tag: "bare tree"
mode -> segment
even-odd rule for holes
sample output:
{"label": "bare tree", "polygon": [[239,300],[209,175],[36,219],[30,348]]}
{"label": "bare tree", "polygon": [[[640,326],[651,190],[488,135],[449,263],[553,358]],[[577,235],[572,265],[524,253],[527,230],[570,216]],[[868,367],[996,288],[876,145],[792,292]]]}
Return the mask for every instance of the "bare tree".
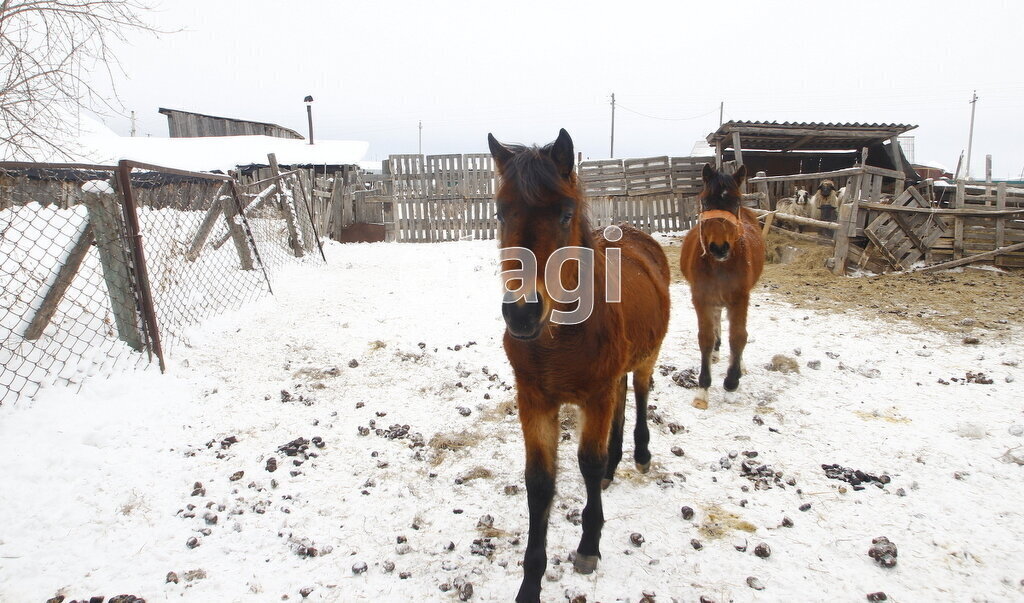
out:
{"label": "bare tree", "polygon": [[120,65],[113,53],[115,42],[124,42],[128,33],[141,30],[155,32],[140,16],[149,10],[148,6],[136,0],[0,0],[0,160],[35,160],[55,156],[72,159],[67,143],[78,138],[78,124],[68,119],[84,108],[102,112],[117,109],[115,75],[120,73]]}

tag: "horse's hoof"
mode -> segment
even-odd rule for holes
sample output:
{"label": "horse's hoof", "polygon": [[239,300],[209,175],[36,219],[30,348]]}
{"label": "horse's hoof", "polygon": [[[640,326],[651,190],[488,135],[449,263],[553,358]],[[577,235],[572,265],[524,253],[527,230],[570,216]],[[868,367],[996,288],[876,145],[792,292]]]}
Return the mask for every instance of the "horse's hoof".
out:
{"label": "horse's hoof", "polygon": [[599,556],[595,555],[585,555],[577,554],[574,560],[574,570],[578,573],[586,575],[594,572],[598,564]]}
{"label": "horse's hoof", "polygon": [[741,399],[739,394],[730,391],[726,391],[723,397],[724,401],[728,404],[736,404],[740,403]]}
{"label": "horse's hoof", "polygon": [[705,410],[708,408],[708,390],[705,388],[701,388],[696,395],[692,403],[693,407],[698,409]]}
{"label": "horse's hoof", "polygon": [[611,484],[613,480],[612,478],[605,478],[601,480],[601,488],[602,490],[606,490]]}
{"label": "horse's hoof", "polygon": [[651,462],[647,461],[646,463],[638,463],[640,462],[635,463],[636,468],[640,473],[645,474],[650,470]]}

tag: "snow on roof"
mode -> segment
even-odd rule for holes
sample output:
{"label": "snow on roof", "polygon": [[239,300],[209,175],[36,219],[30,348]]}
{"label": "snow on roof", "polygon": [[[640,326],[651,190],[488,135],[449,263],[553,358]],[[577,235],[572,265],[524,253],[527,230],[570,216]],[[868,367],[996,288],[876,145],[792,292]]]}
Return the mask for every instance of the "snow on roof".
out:
{"label": "snow on roof", "polygon": [[187,138],[121,137],[97,120],[88,116],[68,114],[62,126],[47,134],[61,149],[35,150],[29,158],[0,144],[0,159],[27,160],[46,162],[74,162],[112,165],[122,158],[169,167],[195,171],[227,170],[250,164],[267,164],[267,153],[275,153],[281,165],[305,164],[320,165],[356,164],[364,158],[370,143],[362,141],[319,140],[312,146],[306,140],[280,138],[265,136],[240,136]]}
{"label": "snow on roof", "polygon": [[[275,153],[279,163],[283,165],[309,164],[322,165],[357,164],[366,154],[369,144],[362,141],[343,141],[321,140],[310,146],[305,140],[260,136],[229,136],[223,137],[182,138],[122,137],[107,141],[105,148],[106,156],[100,163],[115,162],[120,159],[127,159],[175,168],[200,171],[227,170],[243,165],[268,163],[268,153]],[[96,146],[102,146],[105,142],[97,141]]]}

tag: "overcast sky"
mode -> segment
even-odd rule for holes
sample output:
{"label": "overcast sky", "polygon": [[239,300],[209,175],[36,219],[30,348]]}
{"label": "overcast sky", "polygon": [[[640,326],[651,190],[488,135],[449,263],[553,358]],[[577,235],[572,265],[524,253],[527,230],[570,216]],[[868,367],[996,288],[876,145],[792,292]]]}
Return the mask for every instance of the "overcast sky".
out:
{"label": "overcast sky", "polygon": [[[564,126],[586,157],[601,158],[609,155],[610,93],[616,93],[615,156],[688,155],[695,141],[717,128],[721,100],[726,120],[893,122],[915,124],[915,160],[940,162],[952,169],[967,144],[972,89],[978,90],[972,175],[983,176],[985,153],[993,155],[995,177],[1018,176],[1024,169],[1024,76],[1021,26],[1024,21],[1024,2],[781,2],[557,2],[506,1],[436,2],[393,0],[387,2],[164,0],[149,21],[171,33],[159,36],[134,35],[120,50],[125,76],[116,82],[125,109],[137,111],[139,135],[167,136],[166,118],[156,112],[163,107],[277,123],[306,134],[304,95],[313,95],[315,138],[368,140],[368,160],[417,151],[419,120],[423,122],[423,153],[484,152],[488,131],[507,142],[550,142]],[[130,120],[110,115],[104,120],[117,132],[128,135]]]}

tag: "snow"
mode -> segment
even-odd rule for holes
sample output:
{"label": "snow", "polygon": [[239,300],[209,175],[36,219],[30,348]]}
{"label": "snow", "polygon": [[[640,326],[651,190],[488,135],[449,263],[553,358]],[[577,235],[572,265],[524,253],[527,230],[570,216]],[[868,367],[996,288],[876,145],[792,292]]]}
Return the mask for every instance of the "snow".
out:
{"label": "snow", "polygon": [[[149,137],[121,137],[92,117],[57,111],[66,117],[65,124],[48,134],[61,150],[51,149],[47,154],[34,156],[32,160],[48,162],[78,162],[109,165],[123,159],[193,171],[226,171],[242,165],[266,164],[268,153],[275,153],[281,165],[356,164],[362,160],[370,144],[364,141],[319,140],[313,145],[302,139],[289,139],[266,136],[242,136],[179,138]],[[24,159],[15,151],[0,143],[0,158]]]}
{"label": "snow", "polygon": [[[0,504],[6,522],[0,536],[0,601],[43,600],[61,591],[71,598],[132,593],[150,600],[298,600],[300,588],[312,587],[309,600],[454,600],[438,587],[461,578],[474,584],[474,600],[510,600],[519,585],[527,519],[519,420],[501,411],[514,399],[510,370],[501,347],[500,289],[493,241],[443,244],[327,244],[328,266],[291,266],[275,283],[275,295],[205,322],[174,350],[166,376],[151,368],[87,381],[79,391],[51,386],[32,399],[0,407]],[[560,445],[558,488],[548,537],[549,577],[543,584],[545,600],[561,601],[566,592],[584,594],[588,601],[638,600],[644,590],[666,600],[863,600],[866,593],[884,590],[893,600],[1019,600],[1023,595],[1019,544],[1024,537],[1024,467],[1008,461],[1007,451],[1022,444],[1020,392],[1007,381],[1022,378],[1019,324],[977,346],[961,346],[959,334],[920,331],[913,323],[792,308],[759,287],[752,302],[747,367],[735,404],[725,404],[720,386],[725,363],[718,363],[708,411],[691,407],[693,392],[656,373],[651,403],[663,420],[651,426],[652,471],[642,476],[630,466],[632,417],[627,409],[625,459],[604,498],[603,560],[593,576],[575,575],[565,560],[581,533],[566,517],[585,502],[572,441]],[[685,283],[671,287],[675,310],[659,363],[685,368],[697,365],[695,321]],[[758,451],[758,460],[795,479],[798,485],[759,490],[737,470],[743,451]],[[842,493],[819,465],[835,463],[892,478],[891,484]],[[299,467],[277,449],[297,438],[322,437],[326,445]],[[882,569],[866,555],[873,537],[887,536],[900,550],[896,568]],[[494,516],[492,559],[470,553],[484,514]],[[697,529],[714,511],[738,517],[719,539]],[[779,374],[764,368],[776,353],[798,359],[801,373]],[[991,385],[947,381],[980,370],[995,379]],[[760,541],[771,545],[772,557],[760,559],[751,552]],[[409,425],[410,437],[385,437],[394,424]],[[731,450],[741,452],[729,470],[720,466]],[[762,593],[746,586],[748,575],[766,585]],[[679,516],[683,504],[697,511],[692,522]],[[317,557],[299,557],[301,546],[318,548]],[[631,532],[644,534],[643,546],[629,544]],[[264,469],[270,456],[280,465],[273,474]],[[205,577],[186,580],[190,570],[203,570]],[[362,561],[369,570],[355,575],[351,568]],[[202,518],[209,511],[219,516],[212,526]],[[780,528],[784,515],[796,525]],[[181,582],[164,581],[172,570]]]}

